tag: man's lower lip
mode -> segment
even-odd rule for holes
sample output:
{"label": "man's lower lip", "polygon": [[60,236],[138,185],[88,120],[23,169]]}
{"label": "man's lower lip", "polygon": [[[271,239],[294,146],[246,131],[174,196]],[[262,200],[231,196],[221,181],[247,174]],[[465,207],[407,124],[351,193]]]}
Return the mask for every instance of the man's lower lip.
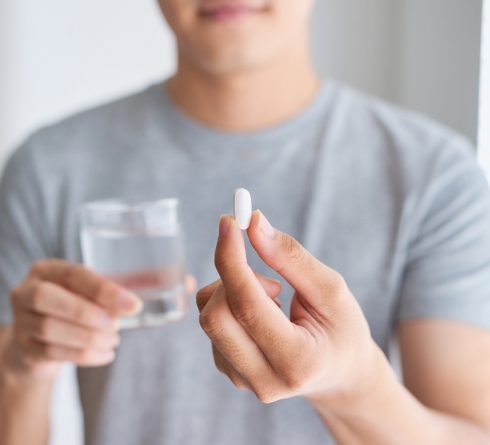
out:
{"label": "man's lower lip", "polygon": [[213,20],[217,20],[221,21],[239,19],[244,18],[251,15],[255,13],[256,11],[246,8],[238,8],[236,9],[222,9],[214,11],[208,11],[200,13],[201,17]]}

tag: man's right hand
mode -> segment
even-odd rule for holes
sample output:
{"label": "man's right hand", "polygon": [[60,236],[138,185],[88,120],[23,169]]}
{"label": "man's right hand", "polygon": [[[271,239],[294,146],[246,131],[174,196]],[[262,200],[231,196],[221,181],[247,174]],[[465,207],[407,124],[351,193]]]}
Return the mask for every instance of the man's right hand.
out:
{"label": "man's right hand", "polygon": [[118,316],[136,314],[142,309],[142,303],[136,295],[119,285],[78,264],[72,264],[55,259],[41,261],[34,264],[25,280],[10,293],[14,319],[3,363],[10,371],[28,378],[42,379],[54,377],[64,361],[70,361],[79,366],[100,366],[110,363],[115,357],[114,349],[120,341],[117,331]]}

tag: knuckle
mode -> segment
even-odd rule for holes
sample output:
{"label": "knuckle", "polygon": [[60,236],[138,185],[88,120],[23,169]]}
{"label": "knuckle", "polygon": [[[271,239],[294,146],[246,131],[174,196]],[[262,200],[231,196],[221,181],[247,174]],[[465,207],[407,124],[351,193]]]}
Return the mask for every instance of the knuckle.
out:
{"label": "knuckle", "polygon": [[226,375],[225,369],[222,367],[221,362],[215,359],[215,366],[220,373]]}
{"label": "knuckle", "polygon": [[270,404],[280,399],[269,389],[265,387],[255,387],[254,386],[253,391],[260,402],[264,403],[265,404]]}
{"label": "knuckle", "polygon": [[214,356],[214,362],[216,367],[219,372],[226,375],[226,367],[225,367],[221,357],[219,357],[219,355],[215,353]]}
{"label": "knuckle", "polygon": [[37,334],[43,338],[47,338],[52,334],[53,328],[51,319],[48,317],[42,317],[37,327]]}
{"label": "knuckle", "polygon": [[23,329],[20,326],[18,322],[14,322],[13,329],[13,336],[18,344],[22,346],[26,346],[31,342],[31,338],[29,334]]}
{"label": "knuckle", "polygon": [[249,385],[247,385],[243,379],[240,379],[236,381],[238,382],[234,382],[234,385],[239,389],[245,390],[249,390]]}
{"label": "knuckle", "polygon": [[97,363],[101,362],[100,357],[97,356],[101,354],[98,354],[94,349],[86,348],[85,349],[81,349],[76,352],[75,355],[75,361],[79,364],[83,366],[89,366],[95,363]]}
{"label": "knuckle", "polygon": [[289,373],[284,377],[283,381],[284,385],[287,389],[289,392],[294,394],[300,392],[302,388],[303,388],[305,384],[304,377],[301,375],[295,372],[291,373]]}
{"label": "knuckle", "polygon": [[239,323],[252,329],[256,328],[259,325],[260,321],[259,311],[258,311],[255,303],[239,298],[229,302],[230,308],[235,318]]}
{"label": "knuckle", "polygon": [[92,349],[82,349],[75,354],[74,360],[78,365],[83,366],[97,366],[107,364],[113,361],[115,357],[114,351],[107,351],[103,355],[100,351],[96,351]]}
{"label": "knuckle", "polygon": [[199,320],[201,326],[205,333],[211,338],[215,338],[220,336],[223,330],[223,324],[220,318],[215,311],[209,311],[203,310],[200,315]]}
{"label": "knuckle", "polygon": [[69,285],[72,285],[77,282],[77,280],[80,274],[84,267],[78,264],[69,264],[64,271],[63,281]]}
{"label": "knuckle", "polygon": [[196,295],[196,303],[198,307],[202,307],[208,300],[210,296],[210,293],[208,289],[207,288],[203,288],[198,291]]}
{"label": "knuckle", "polygon": [[345,280],[341,274],[335,271],[333,271],[330,278],[329,287],[330,294],[335,295],[339,295],[343,294],[346,290],[347,289],[347,285]]}
{"label": "knuckle", "polygon": [[230,375],[229,377],[234,386],[238,388],[239,389],[248,389],[248,387],[243,378],[237,373],[232,373],[231,377]]}
{"label": "knuckle", "polygon": [[81,365],[88,364],[92,361],[92,355],[93,355],[89,349],[84,349],[77,351],[75,354],[74,361]]}
{"label": "knuckle", "polygon": [[41,350],[42,354],[45,358],[52,359],[54,359],[53,360],[58,358],[57,349],[54,345],[48,344],[42,344],[41,346]]}
{"label": "knuckle", "polygon": [[89,318],[83,305],[78,302],[77,302],[72,305],[71,306],[71,315],[76,322],[82,323],[86,322]]}
{"label": "knuckle", "polygon": [[197,291],[196,295],[208,296],[214,292],[222,283],[222,279],[219,279],[203,287]]}
{"label": "knuckle", "polygon": [[98,360],[99,364],[99,365],[103,365],[108,364],[114,361],[116,355],[114,351],[109,351],[111,352],[106,354],[105,358],[101,359]]}
{"label": "knuckle", "polygon": [[30,303],[31,307],[35,310],[41,310],[44,304],[45,300],[49,294],[49,284],[42,282],[38,282],[33,285],[31,296],[30,299]]}
{"label": "knuckle", "polygon": [[120,287],[114,283],[104,279],[96,283],[93,287],[91,291],[93,296],[96,300],[103,300],[112,303],[110,304],[115,304],[116,301],[120,292]]}
{"label": "knuckle", "polygon": [[91,331],[86,331],[82,336],[82,340],[84,344],[85,345],[89,347],[96,348],[100,343],[100,336],[97,332]]}
{"label": "knuckle", "polygon": [[281,233],[281,245],[283,246],[283,250],[285,255],[291,262],[295,263],[299,263],[303,262],[306,256],[306,252],[302,245],[298,241],[284,233]]}
{"label": "knuckle", "polygon": [[234,272],[234,267],[233,263],[230,263],[229,258],[223,255],[215,255],[215,259],[214,260],[215,266],[220,275],[221,276],[230,274]]}
{"label": "knuckle", "polygon": [[46,260],[37,260],[39,261],[35,261],[31,266],[29,273],[30,276],[37,276],[41,275],[44,270],[46,262]]}
{"label": "knuckle", "polygon": [[215,266],[218,271],[220,271],[225,270],[227,264],[226,260],[222,256],[216,255],[214,261]]}
{"label": "knuckle", "polygon": [[196,300],[199,301],[203,300],[207,294],[207,290],[205,286],[204,288],[200,289],[196,294]]}

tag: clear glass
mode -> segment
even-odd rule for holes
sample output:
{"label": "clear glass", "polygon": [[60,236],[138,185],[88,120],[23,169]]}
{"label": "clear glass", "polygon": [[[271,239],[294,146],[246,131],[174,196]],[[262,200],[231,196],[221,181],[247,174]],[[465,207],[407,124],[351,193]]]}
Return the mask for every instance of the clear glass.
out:
{"label": "clear glass", "polygon": [[160,326],[181,320],[185,314],[187,299],[185,292],[185,279],[184,236],[178,221],[178,199],[173,198],[146,202],[122,200],[110,200],[86,203],[81,208],[81,240],[84,265],[93,270],[135,292],[144,302],[143,311],[136,316],[121,318],[121,329],[125,329]]}

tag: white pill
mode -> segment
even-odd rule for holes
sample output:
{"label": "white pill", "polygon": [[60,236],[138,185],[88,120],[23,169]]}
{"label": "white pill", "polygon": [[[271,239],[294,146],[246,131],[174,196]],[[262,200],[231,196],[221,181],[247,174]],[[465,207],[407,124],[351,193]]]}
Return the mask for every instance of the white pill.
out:
{"label": "white pill", "polygon": [[240,229],[245,230],[249,228],[252,215],[252,208],[251,195],[247,190],[243,188],[238,188],[234,193],[234,216]]}

